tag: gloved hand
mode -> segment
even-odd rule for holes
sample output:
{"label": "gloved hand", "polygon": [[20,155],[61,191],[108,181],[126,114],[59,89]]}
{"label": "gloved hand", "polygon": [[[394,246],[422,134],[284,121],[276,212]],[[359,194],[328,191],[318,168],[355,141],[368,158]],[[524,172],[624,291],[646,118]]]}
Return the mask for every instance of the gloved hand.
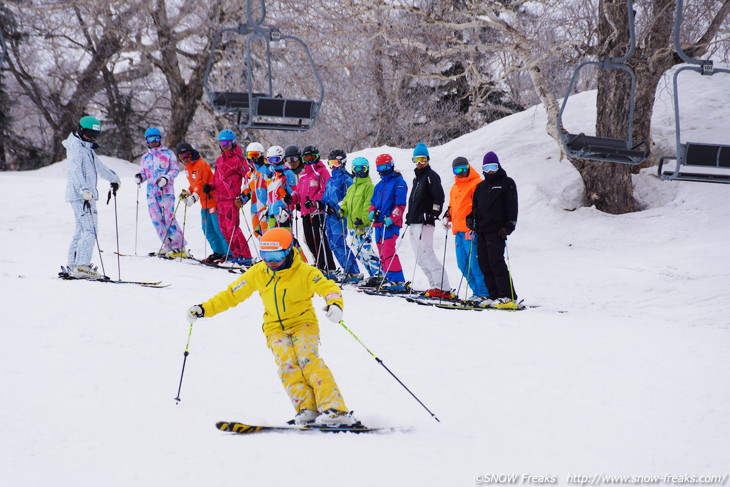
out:
{"label": "gloved hand", "polygon": [[290,220],[290,213],[285,210],[281,209],[279,213],[275,215],[275,218],[278,223],[283,224]]}
{"label": "gloved hand", "polygon": [[168,183],[168,179],[164,176],[161,177],[156,180],[156,185],[160,188],[164,188]]}
{"label": "gloved hand", "polygon": [[142,177],[141,173],[136,173],[134,177],[137,184],[141,184],[143,181],[143,175]]}
{"label": "gloved hand", "polygon": [[510,233],[508,229],[504,227],[503,227],[498,230],[498,237],[501,239],[506,240],[508,235]]}
{"label": "gloved hand", "polygon": [[246,194],[241,194],[236,198],[235,203],[238,208],[240,208],[244,206],[249,200],[250,199],[250,195]]}
{"label": "gloved hand", "polygon": [[357,218],[353,221],[353,225],[356,226],[363,226],[364,224],[364,223],[361,218]]}
{"label": "gloved hand", "polygon": [[200,305],[194,305],[188,309],[187,314],[187,318],[189,323],[193,323],[199,318],[204,317],[205,313],[204,308]]}
{"label": "gloved hand", "polygon": [[120,187],[121,182],[111,182],[110,185],[112,190],[115,195],[116,193]]}
{"label": "gloved hand", "polygon": [[443,220],[443,227],[447,230],[451,229],[451,221],[449,217],[447,215]]}
{"label": "gloved hand", "polygon": [[339,306],[335,304],[324,306],[323,310],[326,311],[326,317],[331,321],[335,323],[339,323],[342,319],[343,315],[343,310]]}
{"label": "gloved hand", "polygon": [[475,224],[474,219],[472,215],[468,215],[465,222],[468,229],[472,230],[476,229],[474,227]]}
{"label": "gloved hand", "polygon": [[205,183],[203,187],[203,192],[210,196],[210,194],[213,190],[213,186],[211,184],[207,183]]}
{"label": "gloved hand", "polygon": [[327,203],[325,210],[328,215],[332,215],[338,212],[337,211],[334,207],[333,207],[328,204]]}
{"label": "gloved hand", "polygon": [[375,221],[376,213],[376,211],[375,210],[368,212],[368,216],[371,221]]}
{"label": "gloved hand", "polygon": [[385,227],[389,227],[393,225],[393,221],[391,217],[387,217],[384,219],[384,223]]}
{"label": "gloved hand", "polygon": [[283,200],[286,205],[290,205],[292,203],[293,199],[291,195],[287,194],[283,197]]}
{"label": "gloved hand", "polygon": [[197,202],[199,198],[197,194],[193,194],[184,199],[184,201],[187,207],[191,207],[193,205]]}
{"label": "gloved hand", "polygon": [[311,200],[312,199],[307,199],[307,200],[304,204],[305,208],[311,209],[315,208],[316,204],[316,202]]}
{"label": "gloved hand", "polygon": [[91,191],[87,190],[83,190],[82,193],[82,198],[87,202],[91,201],[93,198],[93,194]]}
{"label": "gloved hand", "polygon": [[184,199],[190,196],[190,192],[186,189],[182,189],[180,194],[179,197],[180,199]]}
{"label": "gloved hand", "polygon": [[344,218],[345,216],[345,212],[342,208],[336,212],[339,218]]}

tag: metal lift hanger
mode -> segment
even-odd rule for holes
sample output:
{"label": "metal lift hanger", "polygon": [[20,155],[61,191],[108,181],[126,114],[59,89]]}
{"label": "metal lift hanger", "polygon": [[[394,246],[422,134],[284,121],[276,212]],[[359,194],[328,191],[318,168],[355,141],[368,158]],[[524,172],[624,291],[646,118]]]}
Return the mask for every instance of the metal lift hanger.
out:
{"label": "metal lift hanger", "polygon": [[[632,140],[633,120],[635,101],[635,87],[636,83],[634,71],[625,63],[630,59],[635,50],[635,34],[633,4],[632,0],[627,0],[629,35],[629,49],[624,56],[617,58],[605,56],[599,61],[586,61],[578,65],[574,72],[564,98],[557,120],[558,131],[566,154],[571,157],[590,160],[635,165],[640,164],[646,160],[649,154],[648,145],[645,140],[635,145]],[[596,66],[604,70],[620,69],[626,72],[630,78],[628,131],[626,139],[621,139],[598,136],[589,136],[584,133],[572,134],[563,129],[562,117],[576,81],[581,70],[587,66]]]}
{"label": "metal lift hanger", "polygon": [[[324,97],[324,87],[308,47],[301,39],[290,35],[283,35],[277,28],[265,28],[260,25],[265,17],[265,9],[264,0],[259,0],[262,12],[259,19],[253,19],[251,9],[251,0],[247,0],[246,16],[248,22],[235,28],[228,28],[220,30],[214,39],[205,73],[204,90],[214,110],[218,112],[236,114],[238,123],[242,129],[259,129],[301,131],[309,130],[314,124],[319,113]],[[319,97],[315,99],[290,98],[273,92],[273,75],[271,55],[271,44],[286,40],[294,42],[301,47],[308,61],[319,90]],[[245,61],[246,68],[245,79],[246,91],[215,91],[210,89],[209,84],[210,73],[216,57],[216,50],[224,33],[233,33],[246,36]],[[254,73],[254,60],[252,54],[252,41],[263,42],[265,46],[265,68],[263,73],[258,72]],[[268,89],[254,92],[253,84],[254,76],[258,79],[268,79]]]}
{"label": "metal lift hanger", "polygon": [[[700,60],[692,58],[685,53],[680,44],[680,33],[682,21],[683,0],[677,0],[675,13],[674,46],[675,51],[686,64],[675,71],[673,78],[676,143],[676,156],[665,156],[660,159],[658,169],[658,175],[663,179],[718,183],[730,183],[730,145],[688,142],[681,142],[678,78],[679,74],[684,71],[694,71],[703,76],[712,76],[718,73],[730,74],[730,69],[715,68],[712,60]],[[663,170],[664,164],[668,160],[676,160],[674,170]]]}

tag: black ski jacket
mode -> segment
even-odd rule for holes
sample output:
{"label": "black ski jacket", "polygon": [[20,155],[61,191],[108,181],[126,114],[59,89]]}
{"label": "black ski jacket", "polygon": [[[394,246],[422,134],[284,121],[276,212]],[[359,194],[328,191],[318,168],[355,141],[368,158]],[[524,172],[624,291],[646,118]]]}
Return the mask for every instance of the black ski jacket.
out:
{"label": "black ski jacket", "polygon": [[405,221],[406,224],[425,224],[434,225],[436,220],[441,214],[445,198],[445,194],[441,182],[439,175],[428,165],[421,169],[416,169],[412,188],[408,202],[408,209]]}
{"label": "black ski jacket", "polygon": [[477,232],[496,232],[501,228],[507,228],[508,234],[513,232],[516,226],[518,211],[518,199],[516,185],[513,179],[509,178],[501,165],[499,170],[492,175],[485,174],[485,179],[476,186],[473,196],[472,205],[472,211],[467,218],[467,223],[471,222],[470,228]]}

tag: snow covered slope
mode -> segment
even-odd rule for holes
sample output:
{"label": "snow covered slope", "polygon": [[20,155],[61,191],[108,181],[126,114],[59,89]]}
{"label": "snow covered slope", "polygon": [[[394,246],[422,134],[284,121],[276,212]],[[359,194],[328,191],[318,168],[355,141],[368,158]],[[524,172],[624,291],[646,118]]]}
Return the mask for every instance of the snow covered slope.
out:
{"label": "snow covered slope", "polygon": [[[495,150],[518,187],[521,211],[517,229],[509,240],[510,263],[519,295],[537,308],[519,312],[458,312],[417,306],[396,298],[371,297],[346,289],[345,322],[439,418],[439,424],[343,329],[322,319],[322,353],[356,415],[367,425],[408,427],[406,432],[367,435],[267,434],[239,437],[222,434],[213,427],[219,419],[279,424],[293,415],[260,329],[262,309],[257,297],[220,316],[199,321],[194,327],[179,406],[175,401],[188,329],[184,310],[218,292],[236,276],[222,270],[135,256],[120,258],[122,279],[163,280],[170,288],[152,289],[56,279],[73,231],[72,211],[64,200],[65,162],[29,173],[0,173],[5,198],[0,223],[0,282],[3,306],[0,363],[0,468],[5,486],[157,486],[464,486],[485,484],[490,475],[541,476],[565,486],[576,475],[727,475],[730,390],[727,354],[730,337],[729,187],[721,185],[661,182],[649,171],[636,176],[637,194],[645,210],[626,216],[607,215],[581,205],[579,177],[545,133],[545,111],[537,106],[431,150],[432,162],[449,190],[451,160],[461,154],[478,167],[484,152]],[[701,94],[686,111],[685,127],[721,142],[728,125],[703,103],[729,105],[724,87],[701,79]],[[123,180],[117,203],[121,252],[135,253],[136,165],[106,158]],[[114,210],[101,201],[99,237],[106,274],[118,278]],[[658,144],[672,151],[671,106],[663,89],[655,117]],[[142,193],[139,206],[138,254],[159,248]],[[595,93],[574,96],[569,123],[591,127]],[[453,237],[438,228],[435,248],[440,256],[446,243],[447,268],[452,284],[464,291],[453,255]],[[186,236],[195,256],[205,254],[197,206],[185,214]],[[389,150],[410,184],[412,177],[411,149],[375,148],[356,153],[370,158]],[[408,241],[400,246],[406,274],[422,289],[427,281],[415,267]]]}

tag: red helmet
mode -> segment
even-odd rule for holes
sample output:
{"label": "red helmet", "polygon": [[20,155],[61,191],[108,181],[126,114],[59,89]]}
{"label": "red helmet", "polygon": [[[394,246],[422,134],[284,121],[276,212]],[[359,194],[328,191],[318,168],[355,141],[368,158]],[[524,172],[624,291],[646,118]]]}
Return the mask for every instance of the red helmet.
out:
{"label": "red helmet", "polygon": [[375,161],[377,167],[385,164],[394,164],[393,159],[391,155],[387,154],[382,154],[378,156],[377,157]]}

